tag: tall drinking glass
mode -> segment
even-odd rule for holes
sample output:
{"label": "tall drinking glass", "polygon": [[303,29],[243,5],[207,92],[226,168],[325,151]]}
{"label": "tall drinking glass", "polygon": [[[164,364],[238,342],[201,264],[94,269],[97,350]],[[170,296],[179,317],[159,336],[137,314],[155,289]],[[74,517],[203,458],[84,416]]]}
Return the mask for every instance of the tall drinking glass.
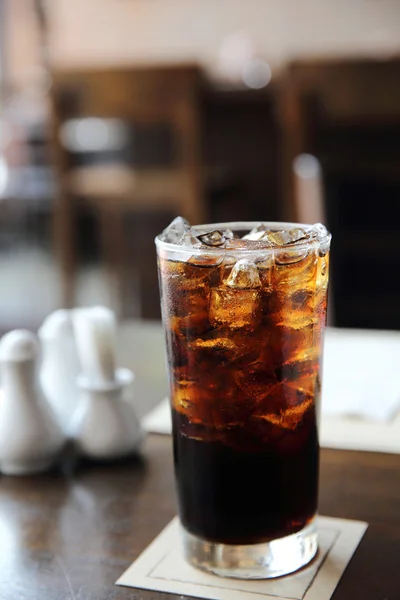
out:
{"label": "tall drinking glass", "polygon": [[156,239],[162,310],[167,344],[176,482],[185,556],[191,564],[220,575],[244,578],[269,578],[292,572],[307,564],[317,552],[316,514],[317,510],[319,453],[318,422],[321,381],[320,369],[326,313],[330,235],[323,225],[302,225],[286,223],[226,223],[192,227],[180,217]]}

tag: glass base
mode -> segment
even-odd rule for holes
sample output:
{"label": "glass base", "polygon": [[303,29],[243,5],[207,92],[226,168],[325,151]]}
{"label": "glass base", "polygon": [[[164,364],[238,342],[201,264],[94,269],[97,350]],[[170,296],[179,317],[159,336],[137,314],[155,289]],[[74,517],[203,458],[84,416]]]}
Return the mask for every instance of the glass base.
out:
{"label": "glass base", "polygon": [[195,567],[215,574],[220,576],[243,579],[265,579],[279,577],[296,571],[309,563],[315,556],[318,548],[315,518],[311,523],[295,534],[265,543],[250,545],[232,545],[210,542],[197,537],[182,528],[184,553],[186,560]]}

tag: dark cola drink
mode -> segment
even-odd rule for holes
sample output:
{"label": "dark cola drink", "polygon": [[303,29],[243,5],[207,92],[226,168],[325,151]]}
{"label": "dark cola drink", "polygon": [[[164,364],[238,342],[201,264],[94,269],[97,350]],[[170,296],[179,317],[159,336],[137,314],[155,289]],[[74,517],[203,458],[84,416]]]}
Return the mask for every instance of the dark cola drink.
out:
{"label": "dark cola drink", "polygon": [[314,519],[317,509],[319,445],[318,440],[318,417],[320,397],[320,368],[323,330],[325,326],[330,236],[322,225],[278,230],[267,224],[236,234],[225,228],[204,232],[176,219],[171,235],[166,229],[158,245],[158,255],[163,316],[166,333],[172,407],[174,456],[180,519],[184,528],[193,538],[213,543],[240,546],[267,543],[303,531]]}

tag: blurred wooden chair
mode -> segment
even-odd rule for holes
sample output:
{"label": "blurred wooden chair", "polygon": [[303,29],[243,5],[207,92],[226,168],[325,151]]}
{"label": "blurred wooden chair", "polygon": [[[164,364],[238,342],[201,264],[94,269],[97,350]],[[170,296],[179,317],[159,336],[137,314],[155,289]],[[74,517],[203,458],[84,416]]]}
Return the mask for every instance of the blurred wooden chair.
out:
{"label": "blurred wooden chair", "polygon": [[[184,216],[193,224],[205,221],[201,149],[199,99],[203,81],[201,72],[197,66],[180,66],[144,67],[54,72],[53,76],[52,95],[52,134],[55,166],[58,177],[58,193],[54,213],[54,225],[56,249],[61,267],[63,305],[73,306],[75,298],[76,247],[75,214],[80,203],[84,202],[94,207],[99,216],[104,257],[115,282],[119,286],[122,275],[121,268],[124,258],[122,215],[128,211],[161,210]],[[173,134],[173,145],[177,155],[169,166],[136,167],[125,160],[119,163],[77,166],[71,161],[71,154],[63,140],[63,133],[66,123],[84,118],[117,119],[130,126],[166,126]]]}
{"label": "blurred wooden chair", "polygon": [[[285,192],[285,206],[287,218],[294,218],[296,211],[294,180],[292,168],[294,159],[304,153],[309,153],[328,164],[322,165],[341,172],[347,170],[362,175],[371,173],[386,174],[397,171],[398,164],[395,157],[389,165],[385,158],[379,163],[367,143],[363,145],[355,135],[400,126],[400,60],[391,60],[322,60],[293,62],[287,69],[281,86],[280,103],[280,119],[283,141],[283,167],[286,181]],[[347,141],[342,134],[347,132]]]}
{"label": "blurred wooden chair", "polygon": [[[400,191],[400,59],[388,60],[325,60],[296,62],[289,66],[282,83],[280,102],[280,119],[282,132],[283,162],[282,180],[285,194],[285,215],[288,220],[324,221],[333,233],[332,272],[334,280],[335,323],[345,326],[400,328],[400,282],[392,273],[397,272],[400,259],[398,224],[400,217],[400,206],[397,201]],[[316,157],[321,166],[310,179],[299,174],[299,156],[303,154],[304,171],[304,154]],[[313,170],[312,161],[307,164]]]}

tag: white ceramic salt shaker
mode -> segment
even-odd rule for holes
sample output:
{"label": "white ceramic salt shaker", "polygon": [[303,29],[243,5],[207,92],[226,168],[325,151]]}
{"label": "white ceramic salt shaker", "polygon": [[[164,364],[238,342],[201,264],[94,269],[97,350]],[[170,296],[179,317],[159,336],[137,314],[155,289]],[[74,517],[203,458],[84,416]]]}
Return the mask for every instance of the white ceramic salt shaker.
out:
{"label": "white ceramic salt shaker", "polygon": [[56,459],[63,447],[65,439],[40,388],[37,371],[37,364],[40,351],[37,336],[26,330],[15,330],[3,336],[0,342],[0,367],[3,392],[0,404],[0,471],[5,474],[20,475],[42,471],[50,467]]}
{"label": "white ceramic salt shaker", "polygon": [[135,452],[138,448],[143,436],[143,431],[137,418],[132,404],[126,396],[131,387],[133,373],[127,369],[116,369],[116,333],[117,325],[114,313],[106,307],[99,306],[88,308],[76,309],[73,314],[74,330],[78,354],[82,368],[82,375],[77,379],[81,392],[80,402],[73,419],[71,431],[77,450],[83,455],[92,459],[108,460],[122,457]]}
{"label": "white ceramic salt shaker", "polygon": [[133,375],[130,370],[121,368],[115,371],[114,381],[95,383],[83,375],[78,378],[78,383],[81,390],[81,401],[73,419],[71,430],[78,452],[87,458],[99,460],[108,460],[120,458],[132,454],[138,450],[144,436],[143,431],[132,406],[125,398],[124,391],[132,383]]}
{"label": "white ceramic salt shaker", "polygon": [[40,379],[43,391],[53,410],[59,424],[67,437],[69,437],[71,420],[79,401],[79,390],[77,384],[77,378],[80,371],[80,367],[73,330],[72,317],[72,311],[63,309],[52,312],[44,321],[38,333],[42,348],[42,363],[40,373]]}

